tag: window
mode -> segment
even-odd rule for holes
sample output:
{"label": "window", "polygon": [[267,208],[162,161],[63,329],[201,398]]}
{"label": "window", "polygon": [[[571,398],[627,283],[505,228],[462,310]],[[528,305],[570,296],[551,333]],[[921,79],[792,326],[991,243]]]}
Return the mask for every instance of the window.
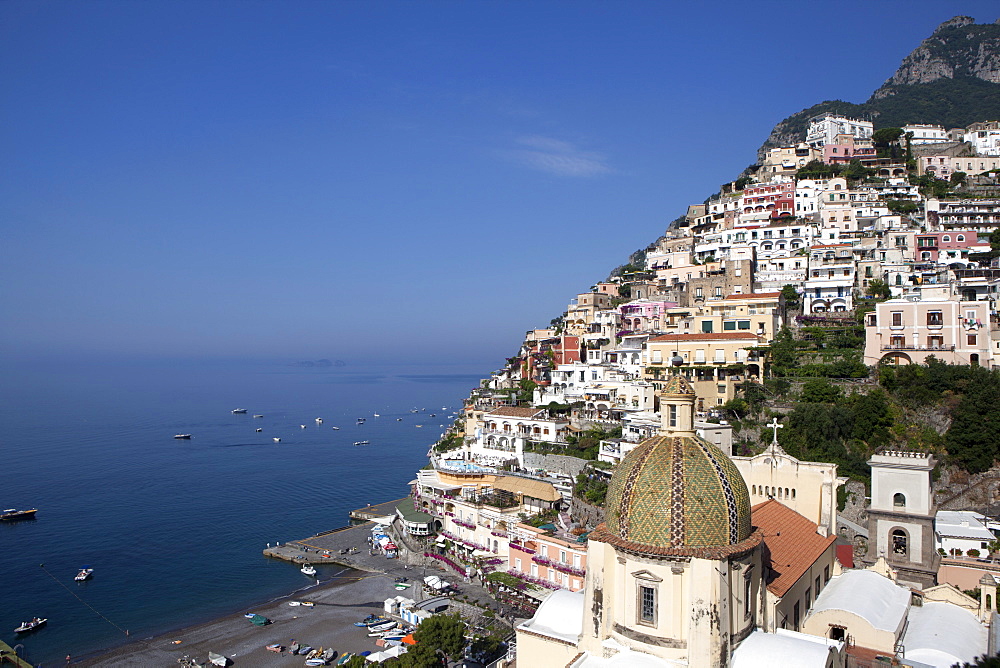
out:
{"label": "window", "polygon": [[944,235],[941,237],[941,241],[944,242],[950,242],[950,235]]}
{"label": "window", "polygon": [[707,320],[702,322],[702,333],[713,333],[713,321]]}
{"label": "window", "polygon": [[890,539],[891,547],[893,555],[906,556],[908,553],[908,538],[906,532],[901,529],[896,529],[891,532]]}
{"label": "window", "polygon": [[560,550],[559,555],[559,561],[564,564],[567,563],[567,554],[564,550]]}
{"label": "window", "polygon": [[812,600],[812,590],[808,587],[805,593],[805,606],[804,606],[807,612],[811,608]]}
{"label": "window", "polygon": [[817,575],[815,579],[814,585],[814,589],[818,597],[820,591],[821,585],[821,581],[820,576]]}
{"label": "window", "polygon": [[927,326],[943,326],[943,316],[942,311],[927,311]]}
{"label": "window", "polygon": [[734,321],[727,321],[723,323],[724,331],[729,331],[736,330],[737,323]]}
{"label": "window", "polygon": [[653,587],[639,585],[639,623],[654,625],[656,624],[656,591]]}
{"label": "window", "polygon": [[967,334],[967,345],[974,348],[977,344],[977,334]]}
{"label": "window", "polygon": [[747,619],[750,617],[752,610],[752,581],[748,574],[744,579],[744,618]]}
{"label": "window", "polygon": [[522,562],[520,558],[515,558],[515,570],[520,571],[522,570]]}
{"label": "window", "polygon": [[668,425],[671,427],[677,427],[678,407],[675,405],[669,405],[669,420]]}
{"label": "window", "polygon": [[903,327],[902,312],[896,311],[891,313],[891,327]]}
{"label": "window", "polygon": [[799,626],[800,618],[800,603],[796,602],[793,609],[793,620],[792,624],[793,630],[798,630]]}
{"label": "window", "polygon": [[956,241],[959,242],[964,242],[965,240],[965,236],[962,234],[960,234],[956,236]]}
{"label": "window", "polygon": [[741,330],[750,330],[751,326],[751,324],[749,320],[740,320],[742,321],[738,321],[738,328]]}
{"label": "window", "polygon": [[825,565],[824,570],[824,584],[828,583],[830,579],[830,567]]}

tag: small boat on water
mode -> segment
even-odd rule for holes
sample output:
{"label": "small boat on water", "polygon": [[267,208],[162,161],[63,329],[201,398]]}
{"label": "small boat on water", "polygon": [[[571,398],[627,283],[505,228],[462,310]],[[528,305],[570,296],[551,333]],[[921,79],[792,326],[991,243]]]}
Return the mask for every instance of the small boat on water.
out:
{"label": "small boat on water", "polygon": [[35,513],[37,513],[37,509],[18,510],[13,508],[1,510],[0,513],[0,520],[7,521],[17,521],[21,520],[34,519]]}
{"label": "small boat on water", "polygon": [[299,570],[304,574],[311,576],[316,576],[317,572],[315,568],[310,564],[306,564]]}
{"label": "small boat on water", "polygon": [[272,439],[274,443],[278,443],[281,442],[281,438],[277,437],[272,438]]}
{"label": "small boat on water", "polygon": [[40,618],[36,617],[31,620],[23,623],[15,629],[15,633],[27,633],[36,630],[47,623],[47,618]]}
{"label": "small boat on water", "polygon": [[380,417],[380,414],[376,412],[375,414],[374,412],[374,417]]}
{"label": "small boat on water", "polygon": [[262,432],[262,428],[257,428],[254,430],[258,433]]}
{"label": "small boat on water", "polygon": [[172,438],[177,439],[190,440],[192,436],[191,434],[177,434]]}
{"label": "small boat on water", "polygon": [[367,445],[371,443],[367,440],[364,440],[355,442],[354,443],[355,446],[362,445]]}
{"label": "small boat on water", "polygon": [[302,424],[304,425],[300,425],[301,430],[306,428],[306,425]]}
{"label": "small boat on water", "polygon": [[265,416],[262,414],[255,414],[254,413],[253,418],[262,418]]}
{"label": "small boat on water", "polygon": [[402,421],[402,418],[397,418],[396,420],[398,421]]}
{"label": "small boat on water", "polygon": [[233,409],[232,412],[234,414],[245,414],[248,412],[247,409],[241,408],[236,408],[238,409]]}
{"label": "small boat on water", "polygon": [[366,418],[358,418],[357,420],[357,424],[360,425],[365,423],[366,422]]}
{"label": "small boat on water", "polygon": [[74,580],[80,582],[85,581],[91,578],[93,574],[94,569],[88,565],[83,565],[80,569]]}
{"label": "small boat on water", "polygon": [[335,430],[340,430],[340,427],[336,426],[333,426],[332,429]]}

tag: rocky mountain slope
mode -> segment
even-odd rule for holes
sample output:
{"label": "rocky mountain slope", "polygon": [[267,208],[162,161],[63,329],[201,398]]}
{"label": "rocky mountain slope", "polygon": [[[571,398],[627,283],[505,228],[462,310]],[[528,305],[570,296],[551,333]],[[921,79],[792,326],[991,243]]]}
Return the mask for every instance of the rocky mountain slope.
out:
{"label": "rocky mountain slope", "polygon": [[940,124],[946,127],[963,127],[975,121],[1000,119],[1000,20],[993,24],[976,24],[971,17],[959,16],[943,23],[909,55],[903,61],[895,73],[865,103],[857,104],[838,100],[826,101],[792,115],[777,124],[757,153],[761,160],[768,149],[802,141],[809,119],[823,113],[835,113],[874,121],[876,127],[892,127],[916,122]]}

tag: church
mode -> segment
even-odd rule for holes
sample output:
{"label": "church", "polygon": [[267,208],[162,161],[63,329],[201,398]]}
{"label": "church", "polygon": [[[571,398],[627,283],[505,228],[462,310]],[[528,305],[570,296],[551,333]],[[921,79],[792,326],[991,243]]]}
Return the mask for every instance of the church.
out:
{"label": "church", "polygon": [[[872,605],[871,601],[843,602],[825,589],[845,590],[828,517],[806,517],[770,498],[751,508],[751,493],[736,463],[715,446],[698,437],[693,428],[695,393],[684,376],[674,376],[665,384],[661,397],[662,430],[633,449],[616,468],[608,488],[604,522],[588,537],[586,586],[579,592],[557,590],[542,603],[533,618],[517,627],[517,663],[526,666],[564,666],[576,668],[646,667],[735,668],[782,665],[824,668],[848,665],[848,650],[859,613]],[[944,594],[949,613],[968,628],[982,629],[958,657],[953,650],[947,657],[967,660],[986,651],[986,614],[975,610],[976,602],[957,591]],[[905,620],[911,600],[887,572],[867,572],[895,596],[895,609]],[[826,618],[812,621],[812,633],[803,632],[822,596]],[[836,489],[835,472],[830,477],[828,494]],[[924,666],[936,664],[916,662],[902,665]],[[906,624],[899,625],[900,644]]]}

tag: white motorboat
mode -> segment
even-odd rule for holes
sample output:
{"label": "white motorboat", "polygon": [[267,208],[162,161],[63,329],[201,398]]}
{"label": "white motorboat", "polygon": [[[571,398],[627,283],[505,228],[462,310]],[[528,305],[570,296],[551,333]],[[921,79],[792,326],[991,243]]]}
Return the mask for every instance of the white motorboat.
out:
{"label": "white motorboat", "polygon": [[321,418],[316,418],[315,420],[316,424],[321,424],[323,423],[323,419]]}
{"label": "white motorboat", "polygon": [[262,432],[262,428],[257,428],[254,430],[258,433]]}
{"label": "white motorboat", "polygon": [[236,408],[238,409],[233,409],[232,412],[234,414],[245,414],[248,412],[247,409],[241,408]]}
{"label": "white motorboat", "polygon": [[253,418],[262,418],[265,416],[262,414],[255,414],[254,413]]}
{"label": "white motorboat", "polygon": [[15,629],[15,633],[25,633],[36,630],[42,626],[47,622],[47,618],[40,618],[36,617],[31,620],[23,623]]}
{"label": "white motorboat", "polygon": [[80,582],[85,581],[91,578],[95,569],[87,565],[81,567],[78,573],[74,578],[74,580]]}
{"label": "white motorboat", "polygon": [[190,440],[192,436],[191,434],[176,434],[173,439],[177,439]]}
{"label": "white motorboat", "polygon": [[374,417],[380,417],[380,414],[376,412],[375,414],[374,412]]}
{"label": "white motorboat", "polygon": [[340,430],[340,427],[336,426],[333,426],[332,429],[335,430]]}
{"label": "white motorboat", "polygon": [[300,570],[302,573],[313,577],[317,575],[317,570],[310,564],[305,564]]}
{"label": "white motorboat", "polygon": [[274,443],[278,443],[281,442],[281,438],[277,437],[273,437],[272,439]]}

